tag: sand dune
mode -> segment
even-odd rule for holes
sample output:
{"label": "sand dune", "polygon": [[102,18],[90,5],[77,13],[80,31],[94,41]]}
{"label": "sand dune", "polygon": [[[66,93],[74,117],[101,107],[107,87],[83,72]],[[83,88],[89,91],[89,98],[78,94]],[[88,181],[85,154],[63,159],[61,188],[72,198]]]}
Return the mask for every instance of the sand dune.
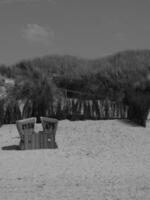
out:
{"label": "sand dune", "polygon": [[[103,121],[87,121],[71,122],[67,120],[60,121],[56,135],[56,140],[58,145],[58,149],[51,149],[16,151],[14,146],[19,144],[18,134],[15,125],[5,125],[0,128],[0,200],[73,200],[77,199],[94,200],[146,200],[150,199],[150,122],[146,122],[148,127],[144,128],[130,124],[125,121],[113,120]],[[36,129],[40,130],[41,126],[37,124]]]}

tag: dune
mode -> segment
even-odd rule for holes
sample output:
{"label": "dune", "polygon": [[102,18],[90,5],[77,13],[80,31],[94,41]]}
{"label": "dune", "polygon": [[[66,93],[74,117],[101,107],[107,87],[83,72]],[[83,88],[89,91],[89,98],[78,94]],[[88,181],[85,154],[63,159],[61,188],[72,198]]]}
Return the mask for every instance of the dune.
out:
{"label": "dune", "polygon": [[[16,147],[19,143],[19,136],[15,125],[3,125],[0,129],[0,200],[73,200],[77,199],[94,200],[139,200],[143,199],[146,200],[150,199],[150,122],[147,120],[147,127],[143,128],[130,123],[124,120],[78,121],[72,122],[67,120],[63,120],[59,122],[56,138],[58,149],[45,149],[33,150],[17,151]],[[40,124],[36,124],[36,130],[42,129]]]}

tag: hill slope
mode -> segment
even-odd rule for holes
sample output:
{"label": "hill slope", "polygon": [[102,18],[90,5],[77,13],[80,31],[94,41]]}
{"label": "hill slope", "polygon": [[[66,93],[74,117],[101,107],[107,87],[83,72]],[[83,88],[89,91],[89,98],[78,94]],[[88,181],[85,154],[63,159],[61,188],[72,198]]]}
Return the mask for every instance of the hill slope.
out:
{"label": "hill slope", "polygon": [[32,68],[40,68],[42,72],[46,72],[54,81],[58,87],[73,90],[89,93],[95,94],[103,98],[109,97],[115,99],[122,98],[125,89],[129,88],[137,84],[140,85],[144,81],[149,79],[150,69],[150,50],[141,50],[139,51],[126,51],[118,53],[114,55],[99,59],[88,60],[71,56],[62,56],[56,55],[50,56],[46,56],[42,58],[37,58],[30,61],[23,61],[11,67],[12,71],[12,76],[16,76],[18,70],[26,70],[31,67]]}

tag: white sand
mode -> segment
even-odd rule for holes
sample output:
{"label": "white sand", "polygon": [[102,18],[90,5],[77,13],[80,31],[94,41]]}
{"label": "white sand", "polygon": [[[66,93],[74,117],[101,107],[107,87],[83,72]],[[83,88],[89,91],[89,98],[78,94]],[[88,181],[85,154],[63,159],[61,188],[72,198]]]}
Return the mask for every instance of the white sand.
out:
{"label": "white sand", "polygon": [[[54,150],[50,149],[17,151],[15,150],[4,150],[0,149],[0,200],[73,200],[77,199],[86,200],[150,200],[150,122],[147,122],[147,127],[145,128],[139,127],[132,124],[128,124],[124,121],[113,120],[105,121],[88,121],[70,122],[67,120],[60,121],[56,135],[56,140],[59,148]],[[17,131],[15,125],[5,125],[0,128],[0,148],[7,146],[15,145],[19,144],[19,140]],[[38,124],[37,129],[42,129]]]}

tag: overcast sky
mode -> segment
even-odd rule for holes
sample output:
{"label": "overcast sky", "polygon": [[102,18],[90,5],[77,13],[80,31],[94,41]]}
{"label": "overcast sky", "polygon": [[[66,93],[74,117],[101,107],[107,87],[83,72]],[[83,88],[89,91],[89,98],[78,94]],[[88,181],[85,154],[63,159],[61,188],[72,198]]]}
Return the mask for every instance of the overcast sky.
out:
{"label": "overcast sky", "polygon": [[96,58],[112,54],[121,50],[134,49],[150,49],[150,0],[0,0],[0,63],[8,64],[12,64],[23,59],[39,57],[40,56],[52,54],[67,54],[89,58]]}

